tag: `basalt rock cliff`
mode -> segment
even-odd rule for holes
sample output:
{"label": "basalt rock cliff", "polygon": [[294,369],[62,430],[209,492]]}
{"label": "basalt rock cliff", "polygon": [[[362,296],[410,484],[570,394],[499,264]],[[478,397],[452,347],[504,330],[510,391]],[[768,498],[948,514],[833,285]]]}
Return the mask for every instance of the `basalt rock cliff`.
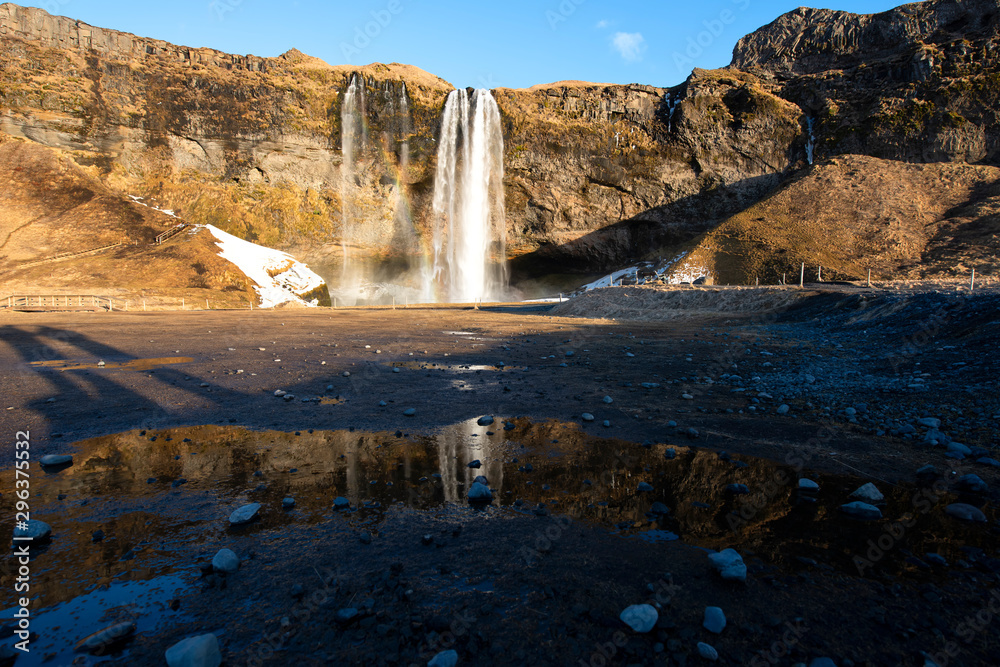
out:
{"label": "basalt rock cliff", "polygon": [[[717,71],[695,70],[684,84],[671,88],[563,82],[519,90],[495,89],[504,129],[508,245],[516,281],[605,270],[642,257],[668,257],[697,245],[706,233],[823,164],[836,167],[836,156],[851,154],[901,162],[996,164],[1000,149],[998,41],[1000,5],[996,0],[930,0],[871,16],[805,8],[789,13],[738,42],[732,65]],[[93,172],[108,188],[171,209],[190,222],[212,224],[244,238],[293,252],[335,282],[343,223],[341,195],[341,105],[352,75],[363,81],[367,140],[358,157],[355,180],[360,192],[353,251],[396,268],[421,251],[411,240],[427,237],[442,108],[452,85],[414,67],[403,65],[333,66],[293,50],[276,58],[231,55],[208,49],[193,49],[95,27],[39,10],[6,4],[0,6],[0,132],[52,148]],[[976,255],[988,263],[994,250]],[[811,215],[807,201],[799,215]],[[900,269],[890,262],[886,274]]]}

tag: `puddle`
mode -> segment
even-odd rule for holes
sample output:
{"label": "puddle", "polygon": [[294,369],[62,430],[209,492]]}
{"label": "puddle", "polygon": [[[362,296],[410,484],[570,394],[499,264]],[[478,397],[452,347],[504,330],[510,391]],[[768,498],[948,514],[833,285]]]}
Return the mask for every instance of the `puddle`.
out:
{"label": "puddle", "polygon": [[[179,576],[165,576],[143,581],[124,581],[102,586],[96,590],[50,608],[37,611],[32,619],[31,630],[39,636],[31,642],[31,652],[20,655],[16,665],[72,665],[80,654],[73,651],[75,639],[83,638],[118,623],[133,622],[136,626],[136,634],[153,633],[167,623],[176,622],[180,614],[170,609],[170,602],[179,593],[187,589],[188,583]],[[125,658],[129,655],[129,641],[125,640],[119,646],[109,646],[108,655]],[[0,610],[0,618],[5,623],[10,623],[17,608]]]}
{"label": "puddle", "polygon": [[164,366],[191,363],[195,359],[188,357],[163,357],[159,358],[135,359],[122,362],[105,362],[105,366],[100,366],[98,362],[86,362],[66,360],[49,360],[28,363],[33,367],[49,368],[62,371],[71,370],[84,370],[89,369],[147,371]]}
{"label": "puddle", "polygon": [[399,362],[391,362],[389,366],[395,368],[404,368],[414,370],[460,372],[476,372],[487,371],[498,372],[521,371],[525,370],[526,366],[516,366],[499,363],[495,365],[469,364],[449,364],[429,362],[409,361],[403,361]]}
{"label": "puddle", "polygon": [[[262,537],[276,544],[291,525],[344,524],[378,534],[386,510],[397,503],[421,512],[448,505],[467,509],[466,493],[478,474],[488,478],[496,511],[566,515],[648,543],[680,541],[712,549],[731,547],[752,552],[782,568],[799,568],[809,558],[855,575],[854,556],[863,556],[893,522],[907,521],[905,532],[877,567],[895,573],[907,568],[906,554],[938,553],[952,563],[966,557],[963,547],[981,547],[993,554],[998,544],[995,507],[985,507],[990,525],[967,525],[944,515],[944,507],[959,497],[946,494],[935,502],[914,502],[921,489],[877,484],[885,495],[884,521],[864,523],[845,518],[838,509],[864,481],[852,477],[808,474],[822,487],[810,503],[793,491],[799,477],[791,468],[765,460],[723,455],[664,442],[644,445],[588,435],[575,424],[497,419],[494,424],[480,427],[474,419],[447,427],[434,436],[410,437],[402,433],[252,431],[236,427],[206,426],[148,432],[133,431],[76,443],[73,466],[32,478],[32,516],[53,526],[52,543],[32,550],[32,590],[39,628],[61,628],[51,650],[59,655],[82,637],[115,621],[115,606],[128,603],[142,628],[169,612],[163,606],[176,589],[197,578],[194,565],[232,538]],[[247,502],[261,503],[260,519],[245,527],[231,528],[226,520],[231,511]],[[11,555],[4,559],[2,608],[14,606]],[[350,499],[352,510],[337,513],[331,505],[337,495]],[[3,488],[15,488],[11,470],[0,472]],[[0,521],[12,525],[12,507],[2,508]],[[285,497],[296,499],[292,510],[281,509]],[[105,537],[95,544],[90,535],[100,529]],[[640,482],[651,485],[652,491],[638,491]]]}

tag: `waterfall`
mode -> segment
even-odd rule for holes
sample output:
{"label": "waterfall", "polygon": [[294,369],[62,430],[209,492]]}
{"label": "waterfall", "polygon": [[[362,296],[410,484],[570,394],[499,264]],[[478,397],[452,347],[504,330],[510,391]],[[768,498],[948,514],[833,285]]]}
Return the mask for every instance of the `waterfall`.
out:
{"label": "waterfall", "polygon": [[810,117],[811,118],[807,118],[807,126],[808,136],[806,146],[807,163],[810,165],[814,164],[815,139],[814,124],[814,119]]}
{"label": "waterfall", "polygon": [[668,133],[673,131],[672,121],[678,102],[678,100],[673,99],[672,95],[668,93],[666,97]]}
{"label": "waterfall", "polygon": [[506,287],[506,228],[503,185],[503,144],[499,109],[488,89],[475,90],[471,101],[465,89],[452,91],[447,98],[439,141],[433,201],[434,220],[431,267],[425,279],[425,289],[430,292],[436,288],[440,299],[453,302],[500,299]]}
{"label": "waterfall", "polygon": [[352,76],[342,104],[341,113],[341,137],[342,155],[341,178],[341,195],[342,217],[341,240],[343,259],[341,287],[354,295],[355,300],[360,284],[360,275],[354,266],[350,256],[350,247],[353,240],[354,210],[356,183],[356,154],[364,148],[366,134],[364,118],[365,101],[364,90],[364,82],[356,74]]}

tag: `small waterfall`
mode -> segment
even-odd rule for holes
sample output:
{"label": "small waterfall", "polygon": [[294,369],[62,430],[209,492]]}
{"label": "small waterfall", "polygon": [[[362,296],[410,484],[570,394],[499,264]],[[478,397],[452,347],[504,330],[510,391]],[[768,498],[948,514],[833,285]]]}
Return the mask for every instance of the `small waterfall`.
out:
{"label": "small waterfall", "polygon": [[806,146],[806,151],[807,161],[809,165],[814,164],[815,141],[814,118],[810,117],[806,119],[808,136]]}
{"label": "small waterfall", "polygon": [[503,185],[503,144],[499,109],[488,89],[476,90],[471,100],[465,90],[453,90],[447,98],[439,141],[433,205],[434,221],[431,267],[425,279],[425,291],[437,290],[441,299],[453,302],[500,299],[507,285],[506,260],[506,228]]}
{"label": "small waterfall", "polygon": [[366,134],[364,118],[365,101],[364,82],[355,73],[351,79],[343,100],[341,112],[341,144],[342,148],[341,189],[342,217],[341,240],[343,259],[341,287],[356,298],[360,283],[360,275],[351,258],[351,246],[353,241],[354,213],[356,194],[356,165],[357,153],[364,149]]}
{"label": "small waterfall", "polygon": [[672,95],[668,93],[666,97],[667,115],[668,133],[672,131],[672,122],[678,101],[678,100],[673,99]]}

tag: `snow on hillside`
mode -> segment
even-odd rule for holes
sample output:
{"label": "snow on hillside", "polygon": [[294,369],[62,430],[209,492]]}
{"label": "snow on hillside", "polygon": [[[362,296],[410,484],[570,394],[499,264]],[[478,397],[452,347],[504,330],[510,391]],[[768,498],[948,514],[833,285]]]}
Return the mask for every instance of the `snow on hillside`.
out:
{"label": "snow on hillside", "polygon": [[236,265],[243,273],[256,283],[256,289],[261,301],[260,307],[269,308],[291,301],[296,301],[305,305],[314,306],[318,304],[317,299],[307,303],[299,297],[325,284],[323,279],[289,254],[242,240],[211,225],[203,226],[214,235],[221,250],[220,256]]}

